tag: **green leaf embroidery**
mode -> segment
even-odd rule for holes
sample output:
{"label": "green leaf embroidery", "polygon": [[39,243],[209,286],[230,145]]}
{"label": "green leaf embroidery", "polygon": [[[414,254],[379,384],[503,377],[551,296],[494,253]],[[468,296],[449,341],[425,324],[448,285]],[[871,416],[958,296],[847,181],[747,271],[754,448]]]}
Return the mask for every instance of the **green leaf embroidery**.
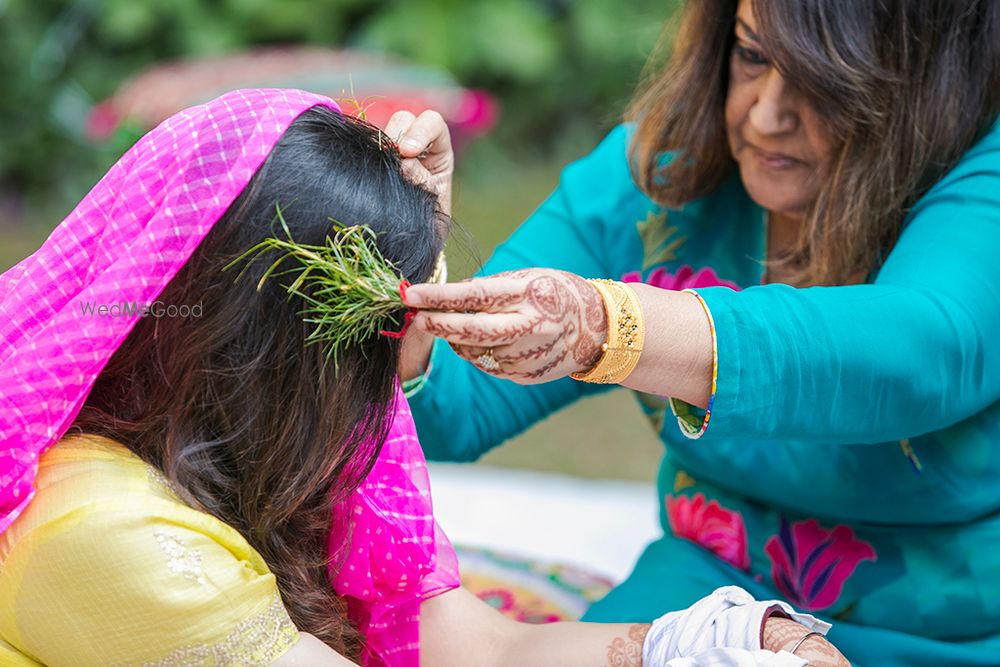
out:
{"label": "green leaf embroidery", "polygon": [[678,227],[667,224],[667,213],[664,211],[659,213],[649,212],[644,220],[637,222],[637,229],[642,241],[644,251],[642,269],[644,270],[654,265],[667,262],[676,259],[676,252],[687,239],[686,235],[674,238],[679,231]]}

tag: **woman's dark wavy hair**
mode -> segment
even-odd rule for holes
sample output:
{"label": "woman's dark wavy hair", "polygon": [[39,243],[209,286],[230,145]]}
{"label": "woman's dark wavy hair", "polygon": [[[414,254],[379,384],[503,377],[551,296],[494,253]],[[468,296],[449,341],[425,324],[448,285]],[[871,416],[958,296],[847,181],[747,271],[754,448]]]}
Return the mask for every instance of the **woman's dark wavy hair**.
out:
{"label": "woman's dark wavy hair", "polygon": [[[835,147],[830,174],[803,225],[797,248],[777,262],[790,272],[796,284],[843,284],[876,268],[898,238],[906,211],[992,126],[1000,112],[1000,3],[996,0],[754,0],[753,9],[765,53],[791,85],[801,92],[821,115]],[[659,203],[676,207],[710,193],[731,176],[735,167],[727,142],[724,112],[738,0],[688,0],[670,60],[662,69],[651,60],[648,79],[625,115],[639,125],[631,147],[633,174],[640,187]],[[679,156],[664,167],[657,158],[668,150]]]}
{"label": "woman's dark wavy hair", "polygon": [[143,318],[105,367],[76,421],[79,430],[117,440],[164,473],[184,500],[238,530],[258,550],[276,577],[285,604],[295,624],[348,657],[358,656],[362,640],[346,619],[344,602],[335,596],[328,578],[331,507],[357,488],[373,464],[389,428],[400,342],[381,336],[340,352],[338,372],[324,372],[325,350],[304,342],[311,329],[302,319],[303,300],[290,297],[278,279],[266,280],[259,292],[256,284],[270,261],[255,261],[239,281],[221,268],[274,232],[275,206],[279,203],[296,242],[321,245],[331,230],[331,217],[346,225],[367,225],[377,234],[379,250],[413,283],[429,279],[448,228],[435,196],[401,176],[401,156],[377,129],[352,117],[315,106],[294,121],[253,178],[165,290],[160,300],[166,304],[202,304],[201,318]]}

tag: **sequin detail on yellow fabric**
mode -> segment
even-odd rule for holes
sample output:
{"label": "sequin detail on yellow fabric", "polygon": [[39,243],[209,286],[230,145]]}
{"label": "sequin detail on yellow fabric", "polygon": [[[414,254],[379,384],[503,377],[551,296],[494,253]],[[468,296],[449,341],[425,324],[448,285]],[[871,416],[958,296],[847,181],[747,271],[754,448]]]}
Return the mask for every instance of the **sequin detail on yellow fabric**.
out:
{"label": "sequin detail on yellow fabric", "polygon": [[156,468],[150,465],[146,466],[148,480],[155,486],[157,486],[169,492],[173,495],[173,490],[171,484],[162,472]]}
{"label": "sequin detail on yellow fabric", "polygon": [[196,550],[188,548],[180,539],[159,529],[154,532],[155,539],[168,557],[167,567],[173,572],[202,585],[207,583],[203,573],[201,553]]}
{"label": "sequin detail on yellow fabric", "polygon": [[299,638],[298,632],[287,613],[277,592],[275,592],[271,603],[264,611],[241,622],[222,641],[209,645],[191,646],[176,650],[166,657],[155,662],[120,664],[114,667],[262,667],[272,663],[289,649]]}

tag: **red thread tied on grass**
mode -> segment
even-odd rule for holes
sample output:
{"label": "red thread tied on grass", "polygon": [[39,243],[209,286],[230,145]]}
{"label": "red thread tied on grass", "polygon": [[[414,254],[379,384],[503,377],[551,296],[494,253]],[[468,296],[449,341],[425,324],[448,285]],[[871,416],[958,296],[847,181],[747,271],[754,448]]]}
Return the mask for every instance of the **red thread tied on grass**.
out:
{"label": "red thread tied on grass", "polygon": [[[411,307],[406,312],[404,316],[404,323],[401,329],[397,332],[385,330],[380,331],[380,335],[392,338],[401,338],[404,336],[418,310]],[[412,285],[408,280],[404,279],[400,282],[399,289],[401,300],[406,304],[406,295],[405,290]]]}

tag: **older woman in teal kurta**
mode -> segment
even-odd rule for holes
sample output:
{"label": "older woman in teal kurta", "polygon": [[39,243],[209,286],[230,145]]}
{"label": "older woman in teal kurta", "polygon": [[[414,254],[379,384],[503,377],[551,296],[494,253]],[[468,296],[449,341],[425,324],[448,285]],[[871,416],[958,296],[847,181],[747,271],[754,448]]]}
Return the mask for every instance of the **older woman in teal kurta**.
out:
{"label": "older woman in teal kurta", "polygon": [[[482,275],[544,266],[574,276],[640,281],[669,291],[691,289],[710,324],[711,392],[704,410],[684,401],[635,392],[666,448],[657,483],[664,537],[648,546],[630,577],[589,611],[589,621],[649,620],[670,609],[681,608],[723,584],[739,584],[758,597],[780,596],[835,623],[829,638],[857,665],[1000,665],[1000,218],[1000,126],[995,89],[987,103],[989,120],[971,145],[900,211],[900,227],[867,274],[834,286],[794,287],[766,276],[768,222],[780,207],[744,167],[736,141],[729,141],[739,167],[709,193],[674,207],[658,204],[637,184],[630,152],[635,125],[619,126],[588,156],[564,169],[558,190],[488,260]],[[413,289],[412,306],[479,313],[416,318],[417,325],[450,340],[464,360],[443,340],[436,341],[426,372],[411,382],[410,400],[423,446],[431,459],[471,460],[572,401],[607,388],[564,378],[541,384],[520,385],[466,363],[473,319],[499,312],[490,278],[459,286]],[[745,44],[756,43],[746,2],[741,2],[730,80],[764,65]],[[772,70],[749,111],[753,136],[782,137],[780,113],[760,109],[783,75]],[[656,301],[644,286],[646,318],[662,327],[645,333],[657,344],[672,323],[647,307]],[[755,157],[771,174],[787,174],[788,160],[768,152]],[[496,359],[524,362],[497,347]],[[930,13],[935,2],[928,0],[915,9]]]}
{"label": "older woman in teal kurta", "polygon": [[[656,397],[637,394],[666,448],[657,483],[664,537],[648,546],[630,578],[590,610],[588,621],[649,619],[689,604],[721,585],[736,583],[758,597],[780,596],[835,621],[829,637],[856,665],[996,665],[1000,660],[1000,300],[1000,123],[911,211],[904,234],[883,267],[866,285],[796,289],[783,285],[761,285],[766,218],[734,179],[712,196],[678,210],[662,210],[638,190],[629,174],[626,157],[627,127],[619,127],[590,155],[565,169],[558,189],[486,263],[483,274],[541,265],[589,276],[641,277],[668,288],[693,286],[712,312],[719,351],[717,385],[709,424],[704,431],[690,429],[687,405],[671,405]],[[566,379],[527,387],[482,373],[438,340],[423,385],[409,396],[421,441],[430,459],[469,461],[569,403],[605,387]]]}

